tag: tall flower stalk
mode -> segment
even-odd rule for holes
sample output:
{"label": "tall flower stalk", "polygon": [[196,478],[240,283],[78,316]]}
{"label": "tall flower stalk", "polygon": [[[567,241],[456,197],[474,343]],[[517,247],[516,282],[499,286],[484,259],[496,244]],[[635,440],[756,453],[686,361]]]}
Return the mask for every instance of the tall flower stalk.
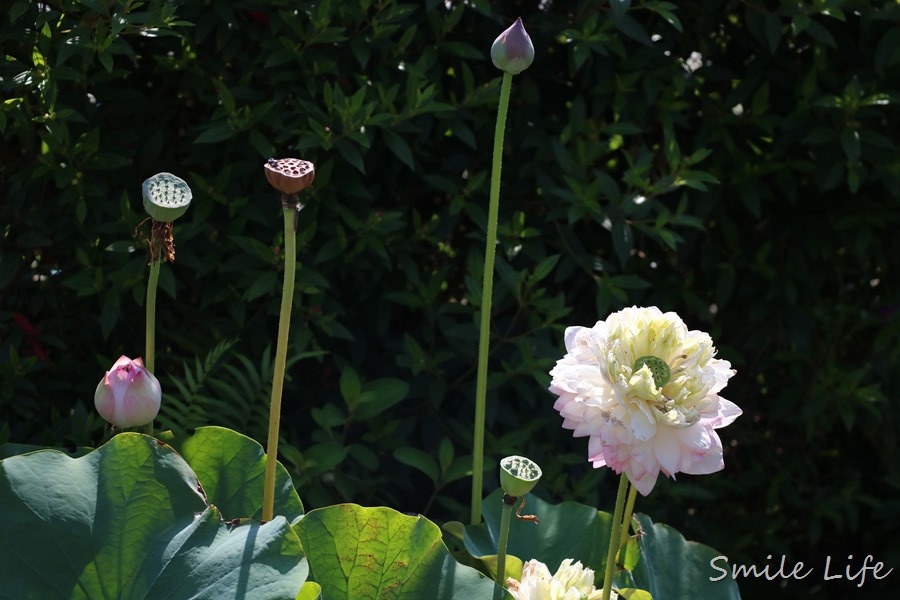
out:
{"label": "tall flower stalk", "polygon": [[[155,373],[155,324],[157,291],[161,265],[163,261],[174,262],[175,258],[173,231],[173,222],[185,213],[192,199],[192,193],[186,182],[180,178],[169,173],[164,172],[155,175],[144,181],[142,187],[143,204],[146,212],[150,215],[151,225],[149,273],[145,306],[146,311],[145,324],[145,351],[143,359],[145,367],[151,374]],[[143,427],[146,434],[153,435],[153,420]]]}
{"label": "tall flower stalk", "polygon": [[502,496],[502,509],[498,545],[496,581],[500,587],[505,586],[506,574],[506,560],[508,543],[510,526],[513,507],[519,498],[505,494]]}
{"label": "tall flower stalk", "polygon": [[618,556],[628,539],[628,534],[637,493],[637,488],[631,485],[626,475],[622,474],[620,478],[612,522],[612,527],[607,554],[607,559],[603,587],[601,591],[601,600],[610,600],[612,592],[612,577],[618,560]]}
{"label": "tall flower stalk", "polygon": [[[151,373],[155,372],[155,327],[156,299],[160,270],[162,259],[151,260],[149,273],[145,306],[146,312],[145,321],[146,325],[145,338],[145,346],[144,359],[147,370]],[[144,430],[147,435],[153,435],[153,421],[144,426]]]}
{"label": "tall flower stalk", "polygon": [[503,71],[495,130],[493,151],[482,292],[476,385],[476,407],[473,448],[473,476],[471,506],[471,523],[476,524],[481,523],[482,513],[481,509],[483,484],[484,442],[488,360],[494,267],[497,235],[503,142],[512,80],[512,76],[519,73],[529,66],[533,60],[534,50],[532,43],[519,17],[514,24],[498,36],[492,46],[491,55],[494,65]]}
{"label": "tall flower stalk", "polygon": [[275,477],[280,425],[280,416],[289,337],[291,311],[293,301],[296,266],[296,231],[299,212],[302,208],[297,195],[301,191],[311,185],[315,176],[314,165],[307,161],[289,158],[279,160],[271,159],[263,166],[268,181],[281,195],[285,245],[284,252],[284,277],[279,319],[270,408],[263,499],[262,521],[273,520],[274,506]]}
{"label": "tall flower stalk", "polygon": [[146,320],[145,350],[144,357],[146,368],[152,373],[155,369],[155,327],[156,297],[161,264],[161,258],[151,261],[150,266],[145,306],[146,310]]}
{"label": "tall flower stalk", "polygon": [[612,578],[616,561],[616,557],[621,541],[622,522],[625,509],[628,482],[628,478],[623,474],[620,478],[615,507],[612,522],[612,529],[608,548],[606,565],[602,591],[601,600],[610,600],[610,596],[612,589]]}
{"label": "tall flower stalk", "polygon": [[630,526],[637,495],[637,489],[633,486],[629,486],[628,496],[625,507],[624,515],[622,519],[622,528],[619,546],[620,551],[628,539],[628,534]]}

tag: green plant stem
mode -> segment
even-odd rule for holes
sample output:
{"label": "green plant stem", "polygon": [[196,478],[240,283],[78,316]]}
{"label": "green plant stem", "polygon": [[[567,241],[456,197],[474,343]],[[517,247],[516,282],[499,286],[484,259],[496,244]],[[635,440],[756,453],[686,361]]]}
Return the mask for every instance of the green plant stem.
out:
{"label": "green plant stem", "polygon": [[472,500],[471,501],[471,521],[473,525],[480,523],[482,516],[481,509],[483,484],[484,443],[486,399],[492,292],[497,233],[504,133],[512,79],[512,74],[503,73],[495,130],[489,202],[482,293],[476,387],[476,409],[474,431]]}
{"label": "green plant stem", "polygon": [[629,487],[628,495],[623,518],[622,521],[622,529],[619,547],[621,551],[628,538],[630,525],[637,494],[637,489],[633,485]]}
{"label": "green plant stem", "polygon": [[[147,292],[145,305],[146,309],[145,328],[145,350],[143,359],[145,368],[151,373],[155,375],[155,326],[156,300],[159,276],[162,259],[160,258],[151,262],[147,288]],[[152,436],[154,432],[153,420],[144,427],[144,432],[148,435]]]}
{"label": "green plant stem", "polygon": [[609,600],[612,588],[612,580],[618,548],[621,537],[622,520],[624,511],[628,481],[627,476],[623,473],[620,478],[612,524],[612,529],[607,556],[607,560],[603,584],[601,600]]}
{"label": "green plant stem", "polygon": [[275,474],[280,423],[280,416],[290,323],[291,310],[293,300],[296,263],[296,231],[295,222],[296,208],[286,206],[283,210],[285,237],[285,252],[284,277],[274,369],[270,409],[264,486],[262,520],[271,521],[274,515],[274,502]]}
{"label": "green plant stem", "polygon": [[503,499],[500,528],[500,535],[498,545],[496,581],[499,586],[505,587],[505,566],[510,525],[513,507],[516,502],[517,498],[504,494]]}

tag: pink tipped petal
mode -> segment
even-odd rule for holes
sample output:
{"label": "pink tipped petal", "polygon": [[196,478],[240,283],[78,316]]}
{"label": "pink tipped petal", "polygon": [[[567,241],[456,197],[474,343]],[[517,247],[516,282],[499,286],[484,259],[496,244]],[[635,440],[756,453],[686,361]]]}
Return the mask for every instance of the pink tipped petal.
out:
{"label": "pink tipped petal", "polygon": [[715,378],[715,382],[710,391],[715,394],[725,388],[729,380],[736,372],[731,367],[730,362],[723,360],[716,360],[712,365],[713,374]]}
{"label": "pink tipped petal", "polygon": [[690,466],[682,470],[682,472],[693,475],[702,475],[714,473],[724,469],[724,462],[722,454],[708,453],[698,461],[692,462]]}
{"label": "pink tipped petal", "polygon": [[595,435],[599,434],[599,429],[594,424],[587,422],[581,422],[576,424],[573,430],[573,437],[583,437]]}
{"label": "pink tipped petal", "polygon": [[110,370],[114,370],[120,367],[133,364],[132,359],[122,354],[116,361]]}
{"label": "pink tipped petal", "polygon": [[735,404],[730,401],[720,397],[719,402],[717,418],[714,421],[713,426],[716,428],[724,427],[730,424],[740,416],[743,414],[742,410]]}
{"label": "pink tipped petal", "polygon": [[679,432],[678,436],[685,451],[691,454],[704,454],[711,449],[712,443],[710,435],[711,429],[698,423]]}
{"label": "pink tipped petal", "polygon": [[584,412],[582,403],[578,403],[574,395],[566,393],[560,396],[554,404],[554,409],[558,411],[564,418],[571,419],[580,419]]}
{"label": "pink tipped petal", "polygon": [[652,442],[655,457],[660,465],[660,470],[668,476],[671,476],[680,470],[682,459],[682,444],[677,433],[671,430],[672,428],[665,427],[661,429]]}
{"label": "pink tipped petal", "polygon": [[632,484],[643,496],[647,496],[652,490],[658,478],[658,473],[652,474],[647,473],[638,478],[634,477],[630,474],[628,476]]}
{"label": "pink tipped petal", "polygon": [[709,474],[722,470],[724,467],[723,450],[720,439],[714,430],[710,428],[707,432],[709,441],[709,448],[705,451],[691,453],[691,462],[682,469],[683,472],[694,475]]}
{"label": "pink tipped petal", "polygon": [[564,341],[567,351],[571,352],[577,349],[579,336],[584,332],[590,331],[587,328],[578,326],[566,328],[564,335]]}

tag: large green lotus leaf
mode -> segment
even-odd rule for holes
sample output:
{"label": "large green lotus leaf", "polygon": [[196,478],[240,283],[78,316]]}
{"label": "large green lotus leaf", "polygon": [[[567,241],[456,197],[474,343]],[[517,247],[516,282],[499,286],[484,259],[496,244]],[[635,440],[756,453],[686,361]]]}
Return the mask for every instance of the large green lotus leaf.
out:
{"label": "large green lotus leaf", "polygon": [[740,595],[736,582],[729,577],[718,581],[710,581],[710,577],[721,575],[709,563],[721,553],[708,546],[695,542],[689,542],[676,530],[668,525],[656,524],[646,515],[636,515],[642,531],[638,538],[641,551],[641,558],[633,572],[634,579],[638,587],[649,591],[654,599],[687,598],[694,600],[740,600]]}
{"label": "large green lotus leaf", "polygon": [[[254,440],[230,429],[210,426],[198,428],[193,435],[185,438],[175,438],[169,433],[159,436],[178,451],[197,475],[207,495],[208,501],[216,506],[227,520],[239,518],[261,519],[265,464],[265,452],[262,446]],[[280,463],[276,463],[276,470],[274,514],[283,516],[291,523],[298,521],[305,511],[292,482],[290,475]]]}
{"label": "large green lotus leaf", "polygon": [[[562,560],[569,558],[581,561],[583,565],[594,570],[598,581],[602,579],[605,566],[612,520],[611,515],[585,505],[567,501],[557,505],[550,504],[529,493],[526,505],[521,511],[521,515],[534,514],[541,520],[539,525],[512,517],[507,552],[523,561],[535,559],[545,563],[551,572],[555,572]],[[503,490],[498,490],[485,499],[483,505],[484,523],[476,526],[466,526],[464,532],[464,542],[466,549],[473,557],[490,561],[497,553],[502,506]]]}
{"label": "large green lotus leaf", "polygon": [[513,600],[510,595],[496,587],[492,581],[476,570],[458,563],[450,554],[442,540],[440,528],[423,517],[408,516],[385,507],[367,508],[352,504],[341,504],[311,511],[295,526],[310,561],[311,576],[321,585],[323,598],[330,600],[390,599],[395,600],[464,600],[502,598]]}
{"label": "large green lotus leaf", "polygon": [[45,449],[53,449],[64,453],[73,458],[81,457],[95,449],[89,447],[77,447],[73,449],[59,448],[48,446],[13,443],[0,444],[0,460],[10,457],[35,451]]}
{"label": "large green lotus leaf", "polygon": [[168,598],[206,598],[295,599],[306,578],[309,569],[297,537],[283,516],[263,525],[226,526],[215,506],[208,505],[201,485],[185,461],[171,447],[151,437],[136,433],[121,433],[95,451],[76,459],[54,450],[44,450],[0,460],[0,597],[18,600]]}

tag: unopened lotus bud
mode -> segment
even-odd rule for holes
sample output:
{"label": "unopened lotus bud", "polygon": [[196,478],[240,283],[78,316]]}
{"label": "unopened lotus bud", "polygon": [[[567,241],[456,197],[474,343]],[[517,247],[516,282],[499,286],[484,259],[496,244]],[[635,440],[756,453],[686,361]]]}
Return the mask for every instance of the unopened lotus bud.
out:
{"label": "unopened lotus bud", "polygon": [[540,467],[528,458],[513,455],[502,459],[500,463],[500,475],[501,487],[508,496],[515,497],[523,496],[532,490],[538,482],[542,474]]}
{"label": "unopened lotus bud", "polygon": [[123,355],[114,364],[100,382],[95,391],[95,407],[102,417],[116,427],[123,428],[142,426],[152,422],[159,412],[161,401],[161,388],[157,378],[144,367],[141,357],[133,360]]}
{"label": "unopened lotus bud", "polygon": [[264,164],[265,175],[271,186],[284,195],[290,196],[295,195],[312,184],[315,176],[315,171],[313,163],[295,158],[289,158],[277,159],[271,158]]}
{"label": "unopened lotus bud", "polygon": [[534,47],[531,40],[524,27],[521,18],[518,18],[515,23],[498,36],[491,47],[491,56],[493,64],[498,68],[512,75],[517,75],[530,66],[534,59]]}
{"label": "unopened lotus bud", "polygon": [[161,172],[144,181],[142,186],[143,204],[146,212],[156,221],[166,223],[172,222],[185,213],[192,199],[192,193],[189,186],[183,179],[166,172]]}

